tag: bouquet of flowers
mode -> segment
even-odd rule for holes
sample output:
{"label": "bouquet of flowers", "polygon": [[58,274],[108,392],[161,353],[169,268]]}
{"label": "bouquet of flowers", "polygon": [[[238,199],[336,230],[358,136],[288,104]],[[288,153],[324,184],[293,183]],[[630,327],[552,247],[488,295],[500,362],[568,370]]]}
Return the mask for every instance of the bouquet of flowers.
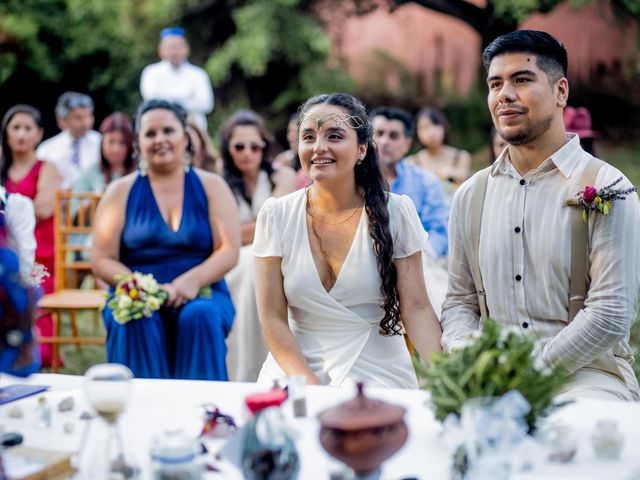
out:
{"label": "bouquet of flowers", "polygon": [[[151,317],[153,313],[161,308],[169,295],[166,290],[161,289],[155,278],[150,274],[143,274],[139,272],[134,272],[130,274],[116,275],[117,283],[114,296],[108,301],[107,306],[112,309],[114,318],[119,323],[124,324],[130,321],[146,317]],[[211,298],[212,292],[210,287],[207,286],[200,289],[198,297]]]}
{"label": "bouquet of flowers", "polygon": [[431,392],[431,402],[434,408],[436,419],[443,420],[450,413],[460,416],[463,404],[469,399],[481,397],[499,397],[510,391],[519,391],[531,407],[525,418],[530,430],[534,429],[539,416],[545,414],[552,404],[553,397],[569,380],[560,367],[551,368],[545,365],[538,353],[540,347],[535,337],[530,334],[524,334],[519,328],[504,328],[489,319],[484,325],[483,329],[474,333],[465,346],[449,353],[434,354],[429,367],[416,361],[416,369],[424,387]]}
{"label": "bouquet of flowers", "polygon": [[159,310],[162,305],[168,297],[168,293],[164,290],[160,289],[159,285],[153,275],[136,272],[130,274],[116,275],[117,283],[114,296],[107,304],[113,311],[113,315],[115,320],[122,324],[144,317],[150,317],[155,311]]}

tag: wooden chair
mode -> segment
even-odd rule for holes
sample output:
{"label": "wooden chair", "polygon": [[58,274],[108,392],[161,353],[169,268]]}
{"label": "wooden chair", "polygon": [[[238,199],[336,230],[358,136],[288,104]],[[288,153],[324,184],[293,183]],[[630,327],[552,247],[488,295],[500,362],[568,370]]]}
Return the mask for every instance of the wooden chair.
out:
{"label": "wooden chair", "polygon": [[[52,313],[54,328],[52,337],[39,338],[39,342],[53,344],[52,371],[58,372],[60,362],[59,347],[61,343],[74,343],[79,351],[81,344],[105,344],[104,336],[96,337],[79,336],[77,311],[86,310],[93,311],[96,319],[105,301],[105,291],[100,289],[80,289],[81,277],[91,271],[88,255],[91,248],[88,241],[97,205],[101,197],[101,194],[65,191],[59,191],[56,195],[54,214],[55,278],[55,292],[43,296],[38,304],[45,314]],[[72,336],[61,336],[60,326],[63,312],[69,313]]]}

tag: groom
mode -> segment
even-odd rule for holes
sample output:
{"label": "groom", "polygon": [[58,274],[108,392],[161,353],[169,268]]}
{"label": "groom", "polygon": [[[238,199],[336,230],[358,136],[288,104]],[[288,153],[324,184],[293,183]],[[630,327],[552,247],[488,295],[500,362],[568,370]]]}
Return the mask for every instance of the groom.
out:
{"label": "groom", "polygon": [[505,326],[537,334],[542,340],[541,358],[548,366],[561,365],[574,378],[562,395],[564,399],[585,397],[640,400],[640,389],[632,368],[633,354],[628,342],[631,326],[636,317],[640,285],[640,251],[637,246],[640,230],[640,204],[636,193],[613,202],[608,216],[597,210],[590,210],[586,224],[582,219],[582,206],[577,203],[577,193],[590,184],[599,189],[623,177],[615,188],[627,189],[632,186],[617,169],[587,154],[580,146],[578,135],[565,133],[563,114],[569,92],[566,49],[554,38],[545,32],[522,30],[499,36],[485,50],[482,57],[487,72],[488,104],[496,130],[508,142],[508,147],[492,166],[476,174],[458,189],[453,201],[449,227],[449,287],[441,319],[444,348],[455,348],[489,316]]}

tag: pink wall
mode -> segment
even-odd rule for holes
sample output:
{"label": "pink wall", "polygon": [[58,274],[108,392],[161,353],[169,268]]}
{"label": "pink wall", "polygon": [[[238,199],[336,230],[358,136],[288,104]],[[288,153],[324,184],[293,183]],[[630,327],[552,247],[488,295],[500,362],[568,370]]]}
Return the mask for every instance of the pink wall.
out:
{"label": "pink wall", "polygon": [[[435,71],[441,71],[441,84],[447,92],[465,94],[474,86],[479,69],[481,40],[474,30],[461,21],[414,4],[405,4],[390,13],[384,6],[366,15],[345,17],[339,12],[324,13],[334,19],[329,23],[328,32],[333,44],[335,55],[355,78],[363,90],[380,89],[379,84],[383,84],[390,93],[401,96],[402,79],[398,72],[402,70],[391,61],[383,62],[376,60],[375,50],[382,50],[397,60],[405,69],[419,101],[435,94]],[[570,62],[571,80],[592,81],[598,63],[605,65],[610,72],[617,64],[625,68],[638,60],[638,28],[633,22],[619,23],[606,0],[597,0],[581,10],[573,10],[566,1],[548,15],[534,14],[521,27],[548,31],[567,46]],[[483,0],[474,0],[475,4],[484,4]]]}
{"label": "pink wall", "polygon": [[548,15],[533,14],[521,27],[547,31],[563,42],[568,51],[570,80],[584,82],[595,81],[595,70],[600,63],[610,72],[618,70],[614,64],[618,63],[624,69],[638,61],[638,44],[639,40],[637,24],[630,20],[623,22],[616,18],[609,2],[602,0],[598,0],[579,10],[573,9],[568,2],[564,2]]}

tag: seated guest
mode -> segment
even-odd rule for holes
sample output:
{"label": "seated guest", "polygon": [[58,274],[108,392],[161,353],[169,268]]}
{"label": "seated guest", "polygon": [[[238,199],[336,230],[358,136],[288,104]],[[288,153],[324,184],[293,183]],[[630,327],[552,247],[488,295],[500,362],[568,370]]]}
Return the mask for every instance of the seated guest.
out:
{"label": "seated guest", "polygon": [[[0,331],[0,372],[20,376],[26,376],[39,370],[40,366],[40,356],[38,350],[33,348],[34,344],[34,338],[32,328],[36,310],[36,291],[34,287],[25,282],[20,273],[22,269],[20,262],[21,255],[9,246],[9,239],[11,235],[6,221],[5,210],[6,204],[0,199],[0,266]],[[26,214],[30,213],[33,221],[33,210],[21,213]]]}
{"label": "seated guest", "polygon": [[[44,293],[51,293],[54,289],[54,222],[53,218],[55,194],[60,185],[61,179],[54,165],[39,159],[36,154],[36,147],[42,138],[42,124],[40,111],[28,105],[16,105],[7,111],[1,123],[1,138],[2,152],[0,172],[0,182],[8,193],[19,193],[32,200],[36,218],[35,233],[36,245],[35,260],[45,268],[49,274],[43,281],[41,286]],[[41,337],[49,337],[53,335],[53,322],[50,314],[37,319],[36,327]],[[41,350],[43,366],[51,365],[53,353],[52,344],[41,344]]]}
{"label": "seated guest", "polygon": [[444,114],[436,109],[427,107],[420,110],[416,116],[417,134],[418,139],[423,148],[409,158],[411,162],[436,174],[447,186],[448,190],[452,191],[469,177],[471,166],[471,158],[469,152],[449,145],[449,124]]}
{"label": "seated guest", "polygon": [[268,353],[260,330],[255,299],[255,276],[254,259],[250,249],[254,235],[256,217],[266,200],[271,197],[280,197],[295,190],[295,174],[291,168],[284,166],[275,171],[271,165],[271,150],[274,140],[271,134],[266,130],[262,118],[252,111],[237,111],[222,127],[220,139],[225,171],[225,178],[235,195],[239,208],[239,214],[242,225],[242,245],[237,266],[226,276],[236,310],[234,326],[228,342],[229,348],[228,366],[231,380],[240,381],[255,381],[261,366]]}
{"label": "seated guest", "polygon": [[427,236],[409,198],[386,192],[384,179],[379,169],[377,151],[364,106],[354,97],[338,93],[310,98],[302,107],[298,139],[298,152],[303,168],[313,181],[312,186],[281,198],[268,200],[259,214],[253,248],[256,258],[256,293],[262,328],[270,353],[260,372],[259,381],[267,383],[284,376],[305,375],[309,383],[339,386],[364,380],[369,386],[417,388],[417,378],[401,330],[401,321],[420,355],[427,359],[429,352],[440,350],[440,328],[425,287],[421,259]]}
{"label": "seated guest", "polygon": [[[97,209],[94,226],[93,272],[109,285],[116,285],[115,275],[136,271],[154,276],[168,294],[168,298],[160,310],[148,318],[142,318],[122,324],[115,320],[110,308],[105,307],[103,314],[107,335],[107,357],[109,361],[127,365],[137,377],[227,380],[225,339],[231,327],[234,311],[223,277],[236,262],[240,243],[240,235],[236,203],[222,177],[189,166],[184,160],[187,153],[186,112],[176,104],[159,100],[149,100],[140,105],[136,120],[137,139],[140,151],[139,172],[118,179],[109,186]],[[211,286],[212,297],[198,297],[201,288]]]}
{"label": "seated guest", "polygon": [[98,164],[100,160],[100,134],[92,129],[94,122],[93,110],[94,106],[92,99],[88,96],[77,92],[65,92],[59,98],[55,108],[55,113],[58,125],[62,131],[57,135],[43,142],[38,148],[36,154],[38,158],[53,163],[57,168],[62,178],[62,188],[69,189],[85,170]]}
{"label": "seated guest", "polygon": [[411,146],[413,130],[413,121],[409,113],[401,109],[386,107],[380,107],[373,110],[370,115],[374,133],[374,139],[378,148],[381,170],[393,193],[400,195],[407,195],[415,205],[422,224],[428,235],[431,255],[423,255],[423,267],[427,289],[433,306],[438,316],[446,294],[448,275],[443,263],[446,261],[447,245],[447,226],[449,210],[449,203],[441,183],[437,176],[406,161],[405,156]]}
{"label": "seated guest", "polygon": [[222,161],[219,154],[214,147],[211,139],[208,134],[200,129],[196,121],[193,117],[188,117],[187,122],[187,131],[190,137],[193,149],[192,166],[214,173],[222,174],[223,170]]}
{"label": "seated guest", "polygon": [[374,139],[378,147],[381,170],[393,193],[409,196],[415,205],[424,228],[429,235],[429,242],[437,257],[445,257],[447,253],[447,229],[449,206],[444,190],[437,176],[406,161],[406,155],[411,145],[413,126],[413,122],[408,112],[395,108],[381,107],[373,110],[370,115],[374,132]]}
{"label": "seated guest", "polygon": [[73,191],[84,192],[102,193],[111,181],[130,173],[135,169],[135,162],[133,158],[134,141],[135,135],[129,118],[125,113],[114,112],[103,120],[99,128],[101,135],[101,150],[100,163],[87,168],[73,185]]}

